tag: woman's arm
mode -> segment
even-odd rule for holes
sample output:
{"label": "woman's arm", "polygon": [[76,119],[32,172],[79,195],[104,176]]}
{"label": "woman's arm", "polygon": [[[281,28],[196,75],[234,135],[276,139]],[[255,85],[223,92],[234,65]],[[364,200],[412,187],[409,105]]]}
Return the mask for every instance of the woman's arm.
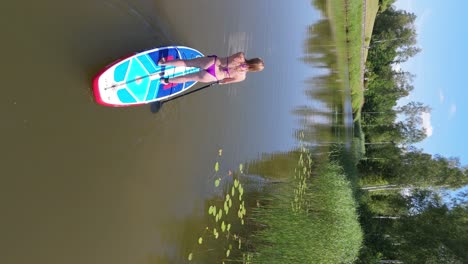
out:
{"label": "woman's arm", "polygon": [[230,61],[236,61],[241,62],[245,61],[245,56],[243,52],[239,52],[237,53],[236,53],[230,56]]}
{"label": "woman's arm", "polygon": [[243,77],[238,77],[236,78],[225,78],[218,83],[223,84],[225,84],[239,82],[244,80],[245,78],[246,77],[241,78]]}

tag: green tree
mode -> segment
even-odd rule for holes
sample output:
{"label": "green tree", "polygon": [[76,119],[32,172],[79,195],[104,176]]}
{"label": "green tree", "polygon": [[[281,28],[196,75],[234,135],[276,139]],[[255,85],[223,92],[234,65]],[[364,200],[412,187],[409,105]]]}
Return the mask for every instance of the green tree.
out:
{"label": "green tree", "polygon": [[395,57],[391,61],[387,61],[388,64],[401,63],[405,61],[409,58],[417,54],[420,50],[419,48],[415,46],[416,42],[416,30],[414,24],[416,18],[415,14],[402,10],[397,10],[393,5],[381,13],[379,15],[375,22],[373,37],[371,43],[371,50],[376,46],[378,46],[389,53],[387,55]]}
{"label": "green tree", "polygon": [[449,188],[458,188],[467,184],[468,177],[465,170],[459,167],[459,164],[453,162],[453,160],[437,155],[433,156],[429,154],[424,153],[420,150],[413,148],[402,156],[401,165],[399,168],[400,177],[398,177],[398,183],[416,186],[441,186]]}
{"label": "green tree", "polygon": [[403,262],[410,263],[466,263],[468,260],[468,253],[465,247],[468,241],[468,209],[466,205],[462,206],[457,206],[451,209],[444,203],[438,194],[428,190],[421,190],[414,193],[408,200],[408,204],[409,208],[413,213],[407,216],[402,217],[395,229],[395,235],[398,235],[400,243],[397,249],[397,254]]}
{"label": "green tree", "polygon": [[383,12],[394,3],[397,1],[395,0],[379,0],[379,12]]}
{"label": "green tree", "polygon": [[395,184],[400,187],[441,187],[454,189],[464,186],[468,183],[468,177],[467,170],[460,166],[458,158],[447,158],[437,155],[433,156],[413,147],[403,149],[399,149],[399,146],[392,144],[384,144],[374,146],[368,149],[367,153],[368,157],[374,157],[359,162],[358,167],[365,182],[372,185],[372,179],[384,180],[386,184]]}
{"label": "green tree", "polygon": [[[383,113],[370,116],[365,115],[363,119],[363,128],[367,142],[391,141],[407,145],[420,141],[426,137],[425,131],[421,127],[421,119],[419,115],[413,113],[417,110],[422,110],[422,106],[415,104],[395,111],[398,100],[409,95],[414,88],[412,84],[414,75],[408,72],[394,70],[394,65],[405,61],[421,50],[416,45],[416,33],[414,25],[416,15],[401,10],[397,10],[392,5],[377,15],[373,31],[373,35],[366,64],[367,88],[365,92],[365,103],[361,112],[378,113]],[[397,116],[402,113],[407,114],[407,119],[397,121]],[[392,1],[381,1],[382,5],[394,3]]]}
{"label": "green tree", "polygon": [[391,260],[406,263],[466,263],[468,255],[465,249],[468,239],[468,214],[467,199],[462,199],[447,205],[438,193],[430,189],[413,189],[411,193],[405,192],[382,193],[366,195],[360,206],[361,222],[365,231],[365,244],[362,249],[359,263],[387,263]]}
{"label": "green tree", "polygon": [[402,134],[405,135],[405,143],[410,144],[416,143],[422,141],[426,136],[426,132],[424,127],[423,129],[423,120],[422,116],[426,113],[430,113],[431,108],[424,104],[419,102],[411,102],[403,106],[397,108],[397,112],[403,116],[404,120],[400,122],[401,126]]}

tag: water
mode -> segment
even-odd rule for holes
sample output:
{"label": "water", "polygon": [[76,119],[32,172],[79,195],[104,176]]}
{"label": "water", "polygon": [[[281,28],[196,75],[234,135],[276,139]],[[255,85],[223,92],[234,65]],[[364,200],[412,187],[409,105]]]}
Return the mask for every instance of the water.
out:
{"label": "water", "polygon": [[[309,101],[304,96],[305,80],[319,73],[318,69],[302,62],[307,27],[319,18],[318,12],[306,1],[255,1],[129,0],[71,1],[46,0],[27,3],[9,1],[0,10],[2,59],[1,134],[0,234],[0,263],[88,263],[175,263],[187,257],[180,255],[194,240],[193,227],[200,224],[205,199],[212,196],[213,166],[220,148],[224,150],[221,169],[225,172],[266,153],[291,150],[297,143],[294,136],[299,125],[293,110]],[[262,57],[266,64],[265,72],[252,74],[242,83],[212,88],[165,104],[158,114],[151,113],[149,106],[126,108],[105,108],[94,103],[90,87],[92,78],[96,72],[110,62],[133,52],[171,44],[191,46],[207,54],[223,56],[242,50],[249,57]]]}

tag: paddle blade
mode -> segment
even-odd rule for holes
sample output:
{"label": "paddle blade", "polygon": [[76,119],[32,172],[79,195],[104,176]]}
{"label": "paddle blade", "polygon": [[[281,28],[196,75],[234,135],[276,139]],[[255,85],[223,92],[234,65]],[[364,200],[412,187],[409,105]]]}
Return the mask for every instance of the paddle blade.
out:
{"label": "paddle blade", "polygon": [[159,112],[159,111],[161,108],[163,104],[163,102],[161,101],[158,101],[154,102],[150,104],[150,108],[152,113],[156,113]]}

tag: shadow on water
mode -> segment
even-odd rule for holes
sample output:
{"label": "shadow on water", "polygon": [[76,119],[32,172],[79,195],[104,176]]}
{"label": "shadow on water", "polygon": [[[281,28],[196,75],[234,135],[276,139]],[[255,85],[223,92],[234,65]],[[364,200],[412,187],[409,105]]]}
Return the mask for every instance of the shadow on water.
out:
{"label": "shadow on water", "polygon": [[150,111],[154,114],[160,111],[160,110],[165,103],[169,102],[188,95],[202,91],[202,90],[218,84],[218,82],[213,82],[203,86],[195,88],[192,88],[172,97],[169,98],[165,100],[153,102],[154,103],[150,103]]}
{"label": "shadow on water", "polygon": [[[353,119],[351,105],[351,93],[349,85],[349,80],[347,72],[343,81],[338,71],[337,50],[337,44],[333,36],[331,21],[327,17],[326,7],[325,1],[320,0],[316,0],[313,5],[321,11],[324,18],[308,28],[309,35],[305,45],[306,54],[303,59],[303,61],[323,70],[321,75],[312,78],[306,81],[312,86],[306,90],[306,94],[311,101],[311,106],[302,106],[294,112],[301,117],[302,122],[306,136],[304,140],[314,145],[320,145],[337,143],[338,144],[343,144],[348,148],[350,147],[353,128]],[[326,129],[329,124],[332,134],[322,133],[318,133],[331,138],[315,137],[314,131],[316,131],[322,127]],[[317,121],[316,116],[323,117]]]}
{"label": "shadow on water", "polygon": [[[107,65],[124,56],[155,47],[166,46],[172,44],[176,41],[169,31],[158,6],[158,2],[117,0],[91,1],[87,0],[81,1],[79,5],[70,5],[62,1],[49,0],[41,4],[37,11],[49,6],[58,11],[48,19],[52,21],[61,21],[48,28],[49,32],[54,32],[56,38],[60,40],[62,48],[68,49],[67,56],[72,56],[71,60],[81,67],[78,71],[84,73],[83,80],[89,88],[93,78],[97,72]],[[71,17],[63,17],[71,13]],[[73,7],[73,11],[68,10]]]}

